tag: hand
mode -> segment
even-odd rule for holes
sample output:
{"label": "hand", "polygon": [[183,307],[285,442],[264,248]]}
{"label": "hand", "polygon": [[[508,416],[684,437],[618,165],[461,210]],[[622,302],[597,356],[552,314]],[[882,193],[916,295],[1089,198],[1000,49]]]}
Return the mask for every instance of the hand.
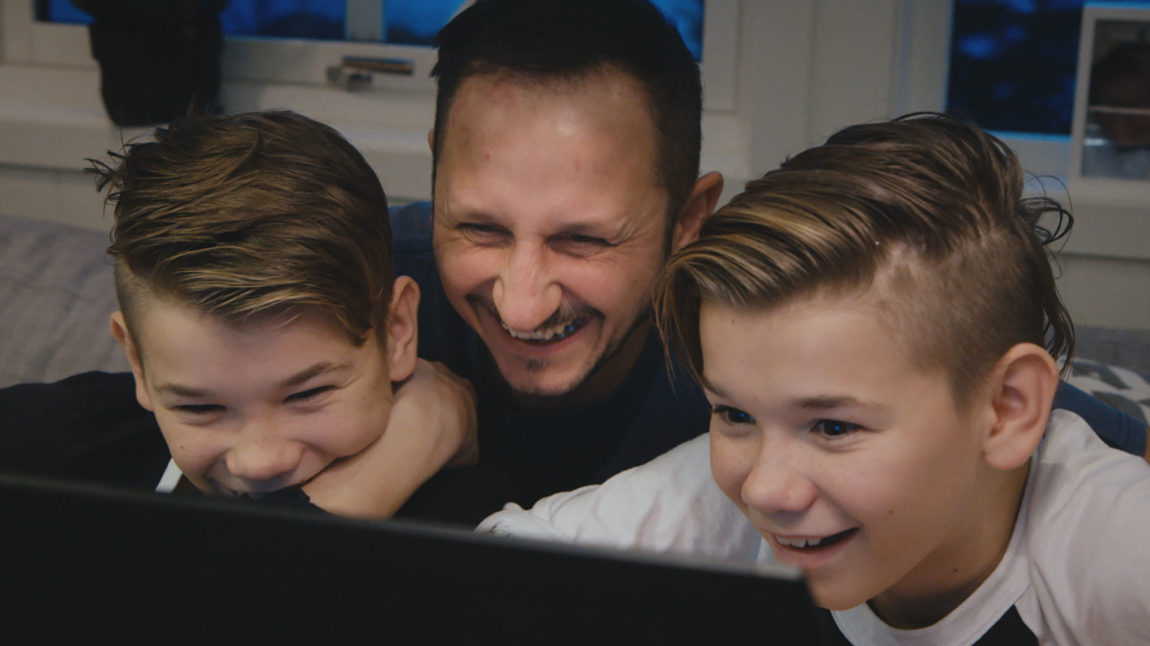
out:
{"label": "hand", "polygon": [[394,514],[425,481],[444,467],[457,467],[472,464],[478,459],[477,423],[474,390],[469,382],[456,376],[442,364],[419,360],[414,373],[396,389],[387,429],[381,437],[358,454],[334,462],[302,487],[313,503],[333,514],[371,518],[387,518]]}
{"label": "hand", "polygon": [[476,394],[471,382],[454,374],[444,364],[420,359],[413,374],[398,388],[387,432],[414,432],[426,439],[438,438],[440,454],[446,456],[441,466],[448,468],[457,468],[477,463],[479,453],[477,431]]}

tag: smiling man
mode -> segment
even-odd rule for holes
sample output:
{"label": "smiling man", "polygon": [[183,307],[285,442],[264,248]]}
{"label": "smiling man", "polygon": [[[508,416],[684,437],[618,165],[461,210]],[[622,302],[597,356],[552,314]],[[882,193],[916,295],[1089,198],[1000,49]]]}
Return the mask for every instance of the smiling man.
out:
{"label": "smiling man", "polygon": [[507,472],[526,503],[552,492],[594,482],[645,461],[704,430],[707,410],[697,386],[669,374],[650,320],[650,291],[669,253],[694,238],[702,219],[714,209],[723,183],[718,173],[699,174],[701,91],[698,67],[674,26],[646,0],[546,1],[484,0],[461,13],[439,34],[438,95],[435,128],[428,138],[435,158],[433,208],[421,203],[393,213],[397,268],[416,277],[428,298],[421,306],[421,355],[442,361],[477,385],[481,456]]}

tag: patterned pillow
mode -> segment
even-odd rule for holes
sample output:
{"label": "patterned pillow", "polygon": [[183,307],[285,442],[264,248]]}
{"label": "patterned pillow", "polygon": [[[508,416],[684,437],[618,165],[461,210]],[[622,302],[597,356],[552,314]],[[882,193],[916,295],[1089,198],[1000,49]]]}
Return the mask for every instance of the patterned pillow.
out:
{"label": "patterned pillow", "polygon": [[1150,379],[1130,369],[1085,359],[1073,359],[1071,363],[1071,375],[1066,381],[1072,385],[1092,395],[1110,406],[1119,410],[1138,420],[1145,426],[1150,426]]}

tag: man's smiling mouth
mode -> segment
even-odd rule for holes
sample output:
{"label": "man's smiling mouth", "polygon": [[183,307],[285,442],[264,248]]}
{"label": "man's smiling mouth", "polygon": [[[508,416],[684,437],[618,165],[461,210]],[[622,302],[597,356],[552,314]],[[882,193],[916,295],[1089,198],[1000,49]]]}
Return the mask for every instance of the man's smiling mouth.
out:
{"label": "man's smiling mouth", "polygon": [[582,328],[588,320],[588,316],[582,316],[569,322],[527,332],[514,330],[504,323],[500,322],[504,330],[514,339],[534,344],[546,344],[564,340]]}

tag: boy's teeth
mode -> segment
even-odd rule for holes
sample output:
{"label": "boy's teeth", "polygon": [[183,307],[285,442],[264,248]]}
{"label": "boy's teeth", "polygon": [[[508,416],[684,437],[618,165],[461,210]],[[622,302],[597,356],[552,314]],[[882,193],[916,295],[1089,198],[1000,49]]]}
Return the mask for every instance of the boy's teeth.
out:
{"label": "boy's teeth", "polygon": [[821,538],[792,538],[776,537],[776,540],[782,545],[797,548],[802,548],[818,546],[824,540]]}

